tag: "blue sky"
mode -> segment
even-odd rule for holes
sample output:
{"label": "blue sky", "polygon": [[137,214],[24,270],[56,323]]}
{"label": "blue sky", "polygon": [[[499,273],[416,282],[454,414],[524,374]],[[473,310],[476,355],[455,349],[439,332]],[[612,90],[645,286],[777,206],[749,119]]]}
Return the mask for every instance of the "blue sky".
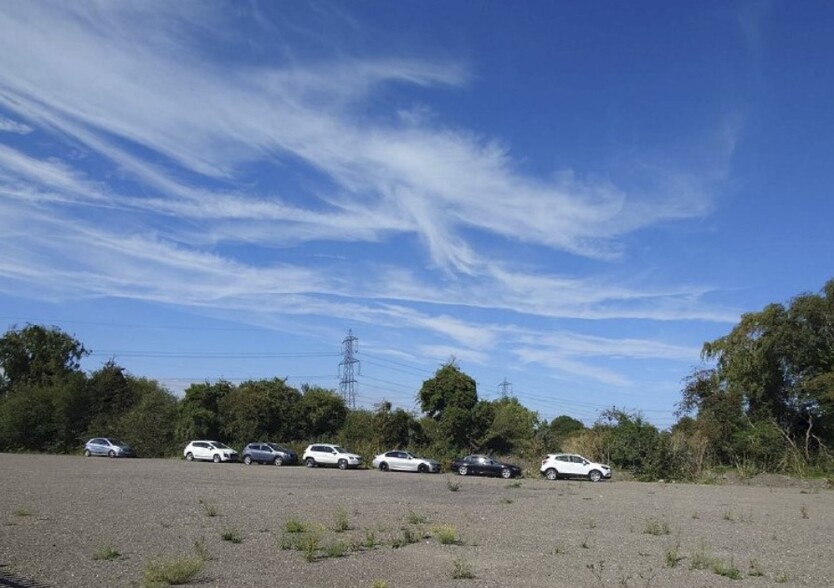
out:
{"label": "blue sky", "polygon": [[368,3],[0,2],[0,323],[52,323],[73,334],[94,352],[83,365],[94,370],[111,357],[135,375],[152,377],[179,394],[191,381],[280,377],[337,389],[341,343],[350,328],[359,341],[358,405],[370,406],[384,399],[413,410],[419,385],[452,356],[478,383],[481,397],[495,398],[505,377],[518,399],[547,419],[565,413],[592,424],[600,410],[613,405],[639,411],[660,427],[672,425],[683,378],[699,363],[702,343],[728,333],[741,314],[822,286],[834,268],[832,172],[834,4],[827,2],[698,2],[684,7],[667,2]]}

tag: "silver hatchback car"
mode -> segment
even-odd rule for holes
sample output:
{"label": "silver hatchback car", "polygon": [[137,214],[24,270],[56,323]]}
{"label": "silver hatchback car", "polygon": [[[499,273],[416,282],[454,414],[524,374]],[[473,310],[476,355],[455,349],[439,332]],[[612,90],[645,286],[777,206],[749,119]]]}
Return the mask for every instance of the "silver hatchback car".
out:
{"label": "silver hatchback car", "polygon": [[119,457],[135,457],[136,455],[132,447],[125,443],[117,439],[104,437],[90,439],[85,445],[84,454],[87,457],[94,455],[101,456],[107,456],[112,458]]}

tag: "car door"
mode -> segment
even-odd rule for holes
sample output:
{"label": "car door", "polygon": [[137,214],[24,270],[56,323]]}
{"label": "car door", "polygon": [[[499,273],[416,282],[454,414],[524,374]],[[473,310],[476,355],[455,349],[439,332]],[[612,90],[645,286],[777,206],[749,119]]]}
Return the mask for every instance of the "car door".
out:
{"label": "car door", "polygon": [[212,459],[212,448],[209,443],[203,442],[199,442],[194,444],[194,455],[196,459],[205,460]]}
{"label": "car door", "polygon": [[104,439],[100,438],[94,438],[90,443],[90,450],[92,454],[97,455],[106,455],[108,451],[106,444]]}
{"label": "car door", "polygon": [[555,458],[557,468],[560,474],[564,476],[574,476],[579,475],[576,466],[572,461],[571,456],[567,455],[557,455]]}
{"label": "car door", "polygon": [[257,444],[254,446],[253,459],[259,462],[268,462],[272,461],[272,454],[271,449],[268,445],[262,444]]}
{"label": "car door", "polygon": [[589,463],[583,457],[576,455],[571,456],[571,460],[574,466],[575,470],[577,476],[587,476],[591,468]]}

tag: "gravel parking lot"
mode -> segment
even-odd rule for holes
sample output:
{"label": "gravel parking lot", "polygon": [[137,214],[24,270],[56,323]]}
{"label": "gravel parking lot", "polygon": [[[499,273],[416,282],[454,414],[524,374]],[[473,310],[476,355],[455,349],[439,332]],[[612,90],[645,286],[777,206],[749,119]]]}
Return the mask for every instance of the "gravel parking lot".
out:
{"label": "gravel parking lot", "polygon": [[[209,557],[191,583],[198,586],[265,587],[477,586],[668,586],[693,587],[731,585],[770,586],[831,586],[834,575],[830,538],[834,535],[834,493],[817,485],[766,486],[658,484],[616,481],[598,483],[525,479],[519,481],[468,477],[231,464],[189,463],[179,460],[122,460],[61,456],[0,454],[0,586],[9,586],[11,576],[54,587],[140,586],[147,563],[159,557],[195,556],[195,545]],[[301,550],[281,549],[298,536],[285,533],[288,518],[303,523],[318,538],[320,549],[309,563]],[[439,539],[444,525],[459,541],[443,545]],[[453,572],[469,568],[474,579],[453,579]],[[238,544],[221,538],[222,533],[242,540]],[[450,491],[449,483],[459,483],[459,491]],[[415,541],[395,548],[407,537]]]}

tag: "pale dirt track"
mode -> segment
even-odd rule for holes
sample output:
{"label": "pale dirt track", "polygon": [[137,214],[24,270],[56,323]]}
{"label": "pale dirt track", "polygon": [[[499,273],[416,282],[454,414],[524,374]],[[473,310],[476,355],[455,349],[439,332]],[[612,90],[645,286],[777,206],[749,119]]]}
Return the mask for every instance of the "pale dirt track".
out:
{"label": "pale dirt track", "polygon": [[[211,558],[190,586],[369,588],[375,580],[384,580],[388,587],[479,586],[677,586],[832,586],[834,579],[834,492],[816,486],[764,487],[617,482],[592,483],[523,479],[520,488],[500,479],[320,469],[183,462],[179,460],[113,460],[105,458],[0,454],[0,587],[12,575],[57,588],[140,586],[145,566],[155,556],[193,555],[195,541],[202,541]],[[343,533],[322,531],[323,545],[333,541],[360,542],[371,529],[383,545],[309,563],[300,552],[280,549],[287,517],[332,528],[339,508],[346,510],[351,529]],[[389,545],[404,525],[422,534],[443,523],[455,526],[463,543],[445,546],[430,538],[395,550]],[[698,550],[738,567],[743,579],[735,581],[715,574],[711,569],[689,569]],[[470,562],[476,579],[453,580],[450,573],[457,558]],[[119,560],[94,560],[93,555],[105,546],[121,552]],[[224,529],[238,530],[244,541],[238,545],[220,539]],[[650,521],[669,527],[669,534],[646,534]],[[666,553],[677,549],[680,562],[668,568]],[[209,517],[201,500],[216,507],[218,516]],[[411,512],[428,520],[417,524],[406,522]],[[447,481],[460,482],[459,492],[450,492]],[[751,562],[762,575],[750,576]]]}

